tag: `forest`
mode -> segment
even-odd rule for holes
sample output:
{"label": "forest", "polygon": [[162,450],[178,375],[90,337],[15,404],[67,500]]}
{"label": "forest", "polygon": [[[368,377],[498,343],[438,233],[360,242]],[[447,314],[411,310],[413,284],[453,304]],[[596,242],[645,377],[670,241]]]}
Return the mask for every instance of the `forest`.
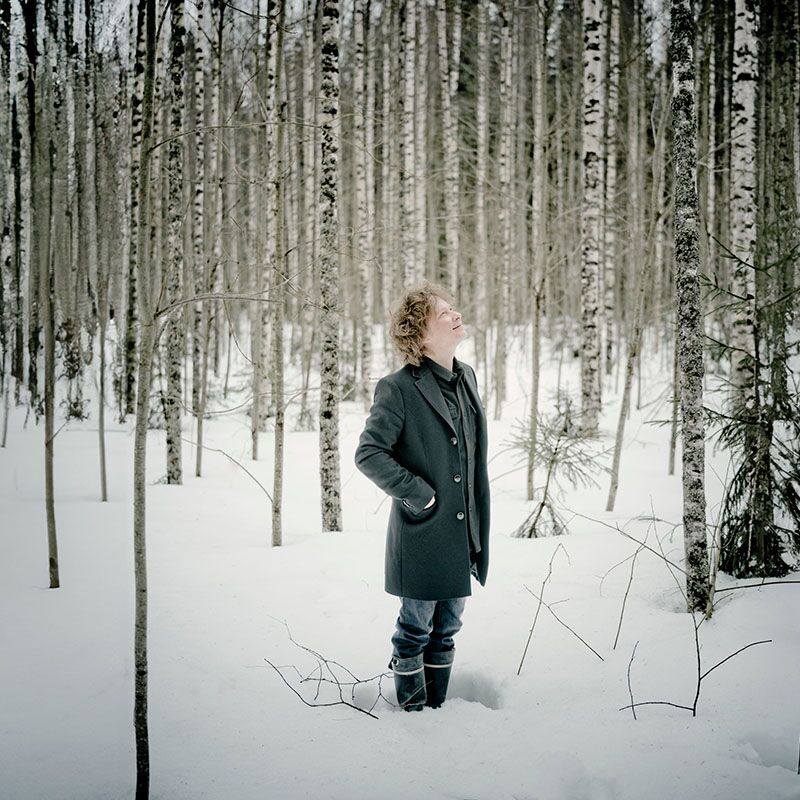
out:
{"label": "forest", "polygon": [[[680,611],[694,621],[693,649],[701,622],[709,627],[721,590],[796,582],[800,553],[800,7],[798,0],[534,0],[530,5],[503,0],[208,0],[0,0],[0,466],[5,570],[13,571],[21,539],[31,540],[50,589],[68,588],[59,556],[62,520],[73,531],[72,499],[120,505],[106,524],[127,530],[118,551],[130,589],[130,673],[116,691],[132,696],[136,797],[150,797],[148,555],[151,513],[179,528],[190,523],[169,503],[203,503],[201,489],[224,499],[221,463],[258,498],[258,543],[288,551],[313,530],[327,558],[335,559],[336,537],[362,522],[352,474],[352,435],[369,409],[378,378],[402,366],[388,336],[389,309],[406,289],[427,280],[448,289],[462,311],[497,462],[515,474],[513,513],[502,488],[493,537],[569,543],[576,515],[563,496],[589,486],[595,493],[581,511],[619,533],[619,497],[651,458],[656,482],[637,497],[636,513],[655,529],[661,481],[675,481],[668,512],[680,547],[669,557],[643,540],[639,548],[676,574]],[[40,516],[24,517],[20,492],[35,495]],[[75,435],[88,455],[69,477]],[[344,783],[329,796],[360,797],[364,787]],[[302,525],[290,508],[306,492]],[[637,457],[639,436],[659,443]],[[124,796],[96,786],[86,797]],[[17,470],[38,476],[21,490]],[[585,796],[551,786],[551,797]]]}

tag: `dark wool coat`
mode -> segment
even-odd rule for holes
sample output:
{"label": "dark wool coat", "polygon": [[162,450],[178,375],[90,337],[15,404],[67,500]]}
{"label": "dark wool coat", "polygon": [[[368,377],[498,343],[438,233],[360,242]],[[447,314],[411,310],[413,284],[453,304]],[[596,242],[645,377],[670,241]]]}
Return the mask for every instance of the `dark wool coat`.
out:
{"label": "dark wool coat", "polygon": [[[376,386],[373,404],[355,454],[356,466],[392,498],[386,542],[385,589],[390,594],[414,599],[437,600],[471,595],[467,519],[456,431],[435,377],[428,367],[408,365],[382,378]],[[474,371],[468,364],[462,364],[467,392],[476,411],[477,432],[473,502],[476,506],[481,550],[476,557],[477,577],[485,585],[488,569],[490,511],[490,498],[487,464],[487,427]],[[423,510],[435,492],[436,500],[431,509]]]}

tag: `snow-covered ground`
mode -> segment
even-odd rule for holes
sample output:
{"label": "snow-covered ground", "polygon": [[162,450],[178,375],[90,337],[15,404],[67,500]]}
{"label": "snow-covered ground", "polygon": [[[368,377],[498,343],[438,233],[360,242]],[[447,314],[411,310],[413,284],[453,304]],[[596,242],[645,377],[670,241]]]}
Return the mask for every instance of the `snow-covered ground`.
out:
{"label": "snow-covered ground", "polygon": [[[193,448],[185,445],[185,486],[164,486],[164,432],[150,432],[148,463],[148,535],[151,797],[166,800],[296,798],[386,799],[453,798],[562,800],[800,799],[797,765],[800,712],[797,671],[800,660],[800,594],[795,585],[722,592],[713,618],[699,627],[703,671],[751,641],[773,640],[746,650],[704,678],[696,714],[668,705],[643,705],[632,718],[628,680],[635,700],[693,704],[697,672],[693,626],[675,579],[662,560],[646,550],[638,554],[617,648],[613,646],[636,544],[612,528],[618,525],[681,563],[680,504],[680,478],[666,475],[668,430],[645,422],[666,416],[667,363],[648,358],[642,410],[631,412],[615,513],[603,512],[609,479],[600,473],[600,489],[567,491],[562,501],[571,520],[569,536],[522,541],[508,535],[526,516],[525,475],[502,445],[526,410],[524,358],[516,354],[509,367],[512,394],[500,423],[492,421],[493,533],[489,582],[467,602],[448,702],[441,710],[410,714],[395,710],[391,678],[376,679],[386,669],[397,600],[383,593],[383,537],[389,502],[354,467],[352,456],[365,413],[355,402],[342,405],[341,439],[344,533],[320,533],[317,435],[291,432],[287,438],[283,547],[270,547],[270,502],[251,477],[222,453],[206,452],[204,478],[193,478]],[[56,487],[61,589],[48,590],[42,432],[16,411],[10,421],[8,447],[0,452],[0,796],[3,800],[131,798],[134,789],[133,676],[132,428],[116,425],[108,432],[110,503],[100,504],[96,422],[70,423],[56,438]],[[242,412],[213,418],[207,425],[207,445],[226,451],[271,490],[271,436],[264,435],[261,462],[249,461],[249,420]],[[330,703],[340,699],[329,679],[376,678],[343,695],[378,719],[343,705],[308,708],[266,661],[271,661],[308,703]],[[517,671],[537,607],[536,600],[553,559],[543,600],[598,653],[594,654],[542,607],[520,676]],[[709,450],[709,516],[715,515],[727,459]],[[618,411],[617,398],[608,387],[602,424],[610,442]],[[557,364],[548,359],[544,373],[545,402],[556,384]],[[317,657],[297,645],[308,647],[338,664],[320,673]],[[561,371],[575,385],[577,361]],[[647,523],[652,509],[663,522]]]}

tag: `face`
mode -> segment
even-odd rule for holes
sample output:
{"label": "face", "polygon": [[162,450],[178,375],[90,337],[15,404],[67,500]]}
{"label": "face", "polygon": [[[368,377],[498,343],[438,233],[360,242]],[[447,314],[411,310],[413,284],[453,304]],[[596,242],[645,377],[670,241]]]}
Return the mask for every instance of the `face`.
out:
{"label": "face", "polygon": [[453,350],[466,337],[466,330],[463,324],[461,313],[441,297],[434,296],[435,305],[427,322],[426,333],[423,343],[425,349],[436,352]]}

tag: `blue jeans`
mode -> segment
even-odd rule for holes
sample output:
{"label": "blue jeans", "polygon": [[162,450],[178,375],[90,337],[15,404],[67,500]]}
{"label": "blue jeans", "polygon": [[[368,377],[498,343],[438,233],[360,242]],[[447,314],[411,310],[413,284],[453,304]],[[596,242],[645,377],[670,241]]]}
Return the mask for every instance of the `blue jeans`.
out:
{"label": "blue jeans", "polygon": [[423,653],[439,653],[454,650],[453,636],[462,628],[461,616],[464,610],[466,597],[441,600],[420,600],[401,597],[401,606],[395,633],[392,638],[393,655],[398,658],[411,658]]}

